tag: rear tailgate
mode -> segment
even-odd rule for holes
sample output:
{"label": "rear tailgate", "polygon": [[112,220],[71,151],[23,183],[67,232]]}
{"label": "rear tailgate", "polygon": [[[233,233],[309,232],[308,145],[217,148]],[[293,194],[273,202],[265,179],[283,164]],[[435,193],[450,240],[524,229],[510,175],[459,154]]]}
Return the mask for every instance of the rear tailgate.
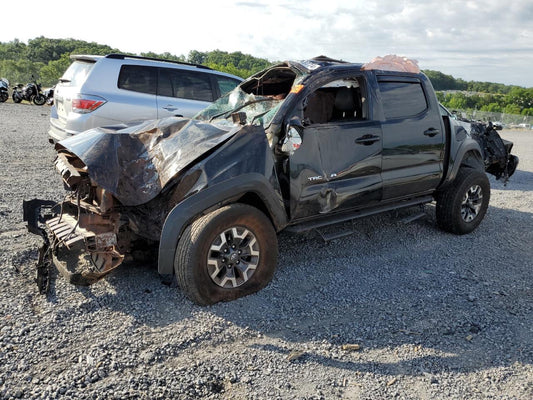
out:
{"label": "rear tailgate", "polygon": [[94,66],[98,58],[87,56],[79,57],[73,56],[74,61],[65,72],[57,84],[54,96],[57,111],[57,115],[59,124],[65,126],[67,122],[68,115],[72,110],[72,98],[81,91],[81,88]]}

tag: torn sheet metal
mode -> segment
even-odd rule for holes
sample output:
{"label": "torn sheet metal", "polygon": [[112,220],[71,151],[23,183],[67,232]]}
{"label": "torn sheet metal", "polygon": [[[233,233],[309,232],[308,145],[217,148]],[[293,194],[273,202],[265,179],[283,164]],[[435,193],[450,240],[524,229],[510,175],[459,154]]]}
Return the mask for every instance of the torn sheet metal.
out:
{"label": "torn sheet metal", "polygon": [[59,152],[64,149],[72,153],[81,159],[87,168],[90,179],[98,186],[114,195],[123,205],[134,206],[146,203],[157,196],[167,182],[192,162],[239,131],[243,127],[232,125],[210,124],[202,121],[172,117],[164,119],[147,121],[141,124],[121,129],[105,128],[97,128],[68,138],[55,145]]}

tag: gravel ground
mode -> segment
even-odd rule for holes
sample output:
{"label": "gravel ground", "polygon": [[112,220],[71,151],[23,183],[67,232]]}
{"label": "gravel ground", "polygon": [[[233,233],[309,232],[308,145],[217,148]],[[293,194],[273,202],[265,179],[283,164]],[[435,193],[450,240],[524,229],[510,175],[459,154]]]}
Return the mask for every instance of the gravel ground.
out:
{"label": "gravel ground", "polygon": [[513,141],[521,164],[507,187],[491,178],[492,200],[485,221],[472,235],[455,236],[436,229],[433,205],[425,206],[426,217],[406,225],[393,213],[361,220],[356,234],[324,244],[316,235],[280,234],[280,261],[273,282],[259,293],[233,302],[207,307],[192,305],[179,290],[162,285],[154,265],[126,264],[90,288],[75,287],[57,276],[47,297],[39,295],[33,280],[39,238],[26,232],[21,210],[22,200],[36,197],[60,200],[63,195],[62,184],[53,167],[54,152],[46,138],[49,109],[27,104],[0,104],[0,185],[0,265],[4,274],[0,302],[0,398],[52,399],[197,398],[222,399],[533,399],[533,131],[503,131],[502,136]]}

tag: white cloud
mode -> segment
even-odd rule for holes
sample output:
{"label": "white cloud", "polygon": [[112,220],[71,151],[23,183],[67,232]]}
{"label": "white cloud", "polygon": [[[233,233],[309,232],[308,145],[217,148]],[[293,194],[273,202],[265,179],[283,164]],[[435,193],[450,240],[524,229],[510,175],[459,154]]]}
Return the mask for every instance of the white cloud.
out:
{"label": "white cloud", "polygon": [[[433,69],[469,80],[483,80],[533,86],[533,75],[530,71],[533,64],[533,2],[524,0],[509,2],[487,0],[483,2],[451,0],[444,3],[440,1],[389,0],[372,2],[367,0],[344,1],[338,0],[313,0],[306,2],[291,0],[250,0],[177,2],[165,0],[152,4],[129,3],[94,0],[81,9],[67,0],[41,1],[31,2],[32,14],[39,16],[40,24],[27,24],[22,30],[16,18],[5,18],[0,35],[0,41],[6,42],[18,38],[24,41],[39,36],[58,38],[74,38],[106,44],[124,51],[187,54],[191,50],[207,51],[217,49],[228,51],[239,51],[272,60],[297,59],[307,58],[322,54],[357,62],[364,62],[378,55],[394,53],[418,59],[422,68]],[[24,15],[28,7],[26,3],[9,2],[2,6],[4,15]]]}

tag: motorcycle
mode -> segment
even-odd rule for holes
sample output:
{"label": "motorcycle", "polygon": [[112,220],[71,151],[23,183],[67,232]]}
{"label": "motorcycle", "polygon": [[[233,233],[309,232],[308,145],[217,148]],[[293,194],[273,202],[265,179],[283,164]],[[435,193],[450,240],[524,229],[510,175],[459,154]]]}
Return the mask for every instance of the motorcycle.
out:
{"label": "motorcycle", "polygon": [[3,78],[1,78],[0,81],[0,102],[5,102],[9,97],[8,91],[9,87],[9,82],[7,79]]}
{"label": "motorcycle", "polygon": [[42,92],[41,85],[36,82],[32,75],[33,81],[29,83],[24,86],[21,84],[17,84],[13,89],[12,98],[15,103],[19,103],[23,100],[27,101],[32,102],[37,105],[42,105],[46,102],[46,98]]}
{"label": "motorcycle", "polygon": [[46,100],[46,104],[51,106],[54,102],[54,98],[55,84],[53,87],[49,88],[44,91],[44,95]]}

